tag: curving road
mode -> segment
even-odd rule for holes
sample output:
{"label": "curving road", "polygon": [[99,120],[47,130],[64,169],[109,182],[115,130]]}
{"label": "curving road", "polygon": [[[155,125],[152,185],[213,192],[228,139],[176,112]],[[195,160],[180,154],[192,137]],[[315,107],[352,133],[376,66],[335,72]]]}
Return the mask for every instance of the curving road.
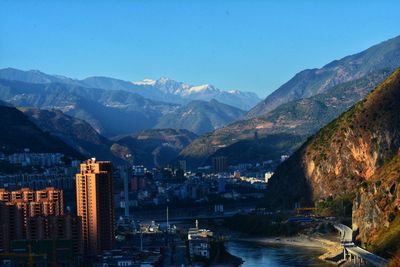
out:
{"label": "curving road", "polygon": [[341,237],[341,241],[343,245],[345,250],[349,253],[357,257],[362,259],[370,264],[374,266],[381,267],[385,266],[389,263],[388,262],[387,260],[374,254],[354,245],[353,238],[353,230],[349,227],[345,225],[341,224],[334,224],[334,226],[340,233]]}
{"label": "curving road", "polygon": [[341,236],[341,242],[346,244],[347,243],[353,243],[353,232],[351,228],[345,225],[341,224],[334,224],[334,227],[340,232]]}
{"label": "curving road", "polygon": [[389,262],[385,259],[380,257],[361,248],[356,246],[352,247],[346,247],[347,251],[353,255],[354,255],[375,266],[386,266],[388,263]]}

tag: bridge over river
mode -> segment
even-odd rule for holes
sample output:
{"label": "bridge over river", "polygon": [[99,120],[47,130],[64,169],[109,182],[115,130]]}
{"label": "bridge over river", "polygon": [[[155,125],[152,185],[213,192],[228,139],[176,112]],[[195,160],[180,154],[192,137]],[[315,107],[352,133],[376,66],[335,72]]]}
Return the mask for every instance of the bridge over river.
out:
{"label": "bridge over river", "polygon": [[239,213],[247,213],[255,209],[257,203],[247,203],[243,204],[239,203],[233,204],[223,204],[223,212],[215,212],[214,205],[209,205],[201,207],[183,208],[169,208],[168,215],[167,214],[167,209],[152,210],[152,209],[141,211],[136,211],[133,213],[136,220],[153,220],[157,222],[163,222],[167,220],[174,221],[180,221],[200,219],[214,219],[231,217]]}
{"label": "bridge over river", "polygon": [[380,267],[385,266],[388,264],[387,260],[374,254],[363,249],[355,245],[353,241],[353,230],[349,227],[345,225],[341,224],[334,224],[334,227],[339,231],[340,235],[341,243],[343,247],[343,254],[344,260],[352,262],[360,266],[373,266]]}

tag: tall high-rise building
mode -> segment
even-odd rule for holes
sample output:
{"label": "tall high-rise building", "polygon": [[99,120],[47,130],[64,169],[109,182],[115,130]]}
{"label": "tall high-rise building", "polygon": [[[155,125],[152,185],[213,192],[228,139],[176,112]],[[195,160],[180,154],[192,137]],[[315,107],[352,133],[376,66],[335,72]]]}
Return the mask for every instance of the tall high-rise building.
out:
{"label": "tall high-rise building", "polygon": [[179,168],[185,172],[187,171],[187,164],[186,160],[180,160],[179,163]]}
{"label": "tall high-rise building", "polygon": [[213,157],[212,160],[212,168],[214,173],[226,172],[228,169],[228,162],[227,157],[223,156],[219,156],[217,157]]}
{"label": "tall high-rise building", "polygon": [[128,166],[124,166],[119,168],[120,175],[124,183],[124,202],[125,214],[123,214],[127,217],[129,217],[129,209],[130,205],[129,196],[129,182],[131,178],[132,174],[131,168]]}
{"label": "tall high-rise building", "polygon": [[88,160],[80,165],[80,173],[76,174],[77,213],[82,219],[82,230],[85,252],[89,256],[94,256],[98,254],[103,250],[107,250],[113,248],[114,232],[114,211],[113,194],[112,165],[110,161],[98,161],[94,158]]}

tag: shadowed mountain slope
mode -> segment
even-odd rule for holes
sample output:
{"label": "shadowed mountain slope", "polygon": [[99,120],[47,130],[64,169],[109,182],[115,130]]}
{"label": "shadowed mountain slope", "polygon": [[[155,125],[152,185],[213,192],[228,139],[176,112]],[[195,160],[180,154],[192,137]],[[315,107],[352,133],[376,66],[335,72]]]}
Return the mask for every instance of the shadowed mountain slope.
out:
{"label": "shadowed mountain slope", "polygon": [[267,113],[278,107],[282,104],[295,100],[303,98],[307,98],[317,94],[328,92],[330,89],[339,84],[357,79],[376,71],[384,69],[393,70],[400,66],[400,36],[398,36],[371,47],[359,53],[345,57],[339,60],[335,60],[319,69],[311,69],[305,70],[297,74],[290,80],[279,88],[248,112],[247,118],[257,117]]}

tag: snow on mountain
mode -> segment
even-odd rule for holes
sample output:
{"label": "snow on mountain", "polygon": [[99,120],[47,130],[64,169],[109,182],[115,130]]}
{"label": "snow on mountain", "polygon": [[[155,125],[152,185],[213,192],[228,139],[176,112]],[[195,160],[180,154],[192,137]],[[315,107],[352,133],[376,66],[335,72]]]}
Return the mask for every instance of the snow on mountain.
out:
{"label": "snow on mountain", "polygon": [[155,90],[164,95],[164,99],[171,101],[181,101],[185,102],[189,100],[201,100],[208,101],[215,99],[223,103],[237,107],[244,110],[248,110],[260,101],[259,97],[254,93],[248,92],[244,92],[237,90],[223,91],[209,84],[199,85],[191,85],[163,77],[155,81],[147,79],[141,81],[133,82],[134,85],[150,87]]}
{"label": "snow on mountain", "polygon": [[146,79],[139,81],[132,82],[103,76],[96,76],[90,77],[80,80],[70,78],[58,75],[51,75],[35,70],[25,71],[9,68],[5,69],[0,69],[0,79],[5,79],[14,80],[31,83],[62,83],[84,87],[97,88],[109,90],[122,90],[136,93],[148,99],[179,104],[186,104],[193,100],[198,100],[209,101],[213,99],[217,100],[222,103],[230,105],[246,111],[258,104],[261,100],[255,93],[233,90],[229,91],[221,90],[209,84],[197,85],[191,85],[186,83],[180,82],[164,77],[159,78],[158,80]]}
{"label": "snow on mountain", "polygon": [[149,85],[151,86],[155,84],[156,82],[156,80],[148,79],[143,79],[145,80],[134,82],[132,82],[133,84],[138,85]]}

